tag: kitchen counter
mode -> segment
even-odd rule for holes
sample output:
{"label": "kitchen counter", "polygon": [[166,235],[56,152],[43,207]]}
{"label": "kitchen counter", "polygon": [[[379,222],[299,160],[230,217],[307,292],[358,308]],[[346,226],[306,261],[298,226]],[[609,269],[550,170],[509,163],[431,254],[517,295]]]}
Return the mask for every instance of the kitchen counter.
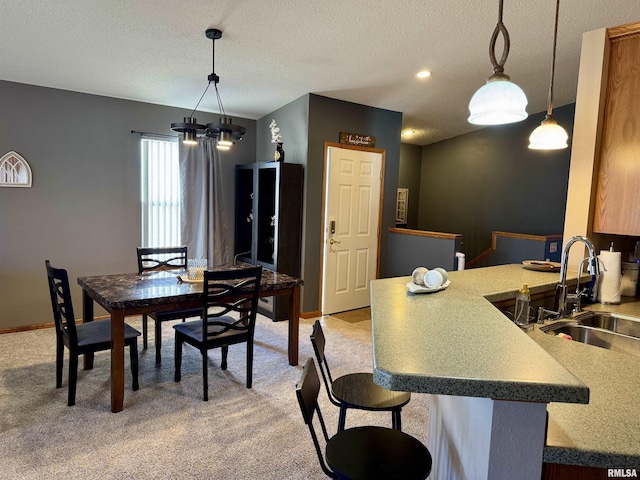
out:
{"label": "kitchen counter", "polygon": [[[609,468],[624,467],[639,468],[640,461],[640,358],[576,342],[569,341],[542,333],[537,328],[529,334],[535,341],[590,388],[590,400],[588,405],[570,405],[558,403],[549,404],[547,409],[549,414],[547,440],[543,458],[545,462]],[[597,304],[586,306],[584,310],[608,311],[640,317],[640,302],[627,302],[620,305],[607,305]]]}
{"label": "kitchen counter", "polygon": [[[409,294],[406,287],[409,277],[376,280],[371,284],[374,363],[374,378],[376,383],[392,389],[446,396],[481,397],[498,400],[548,403],[548,428],[543,455],[543,462],[613,468],[628,467],[637,468],[640,464],[640,387],[639,383],[640,359],[603,349],[546,335],[536,329],[526,334],[490,303],[514,299],[521,284],[528,283],[532,295],[555,289],[559,273],[529,271],[517,264],[450,272],[451,285],[444,291],[425,294]],[[640,317],[640,303],[624,303],[620,305],[590,305],[586,309],[617,312]],[[569,272],[569,279],[575,281],[575,272]]]}
{"label": "kitchen counter", "polygon": [[499,311],[490,303],[515,297],[522,284],[527,283],[532,294],[554,289],[558,281],[558,273],[525,270],[521,265],[503,265],[461,271],[449,272],[451,285],[445,290],[436,293],[409,294],[406,287],[409,277],[401,277],[376,280],[371,283],[374,362],[374,378],[376,383],[393,390],[520,401],[587,403],[589,398],[589,388],[565,368]]}

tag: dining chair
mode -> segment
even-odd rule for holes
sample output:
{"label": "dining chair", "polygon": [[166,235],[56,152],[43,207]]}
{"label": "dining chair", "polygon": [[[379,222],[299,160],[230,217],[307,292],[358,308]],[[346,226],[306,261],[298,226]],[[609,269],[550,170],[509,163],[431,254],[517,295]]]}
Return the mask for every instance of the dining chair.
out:
{"label": "dining chair", "polygon": [[228,345],[246,342],[246,388],[252,388],[253,343],[258,301],[262,271],[262,266],[234,270],[216,271],[204,271],[203,306],[200,311],[201,319],[174,325],[175,333],[175,382],[181,381],[182,345],[186,343],[198,349],[202,355],[203,400],[208,402],[208,350],[221,347],[222,355],[221,370],[227,370]]}
{"label": "dining chair", "polygon": [[[111,320],[97,320],[84,323],[76,324],[68,278],[68,274],[65,269],[53,267],[49,260],[45,261],[52,307],[56,331],[56,388],[61,388],[62,384],[64,349],[65,345],[69,350],[69,380],[68,403],[69,407],[75,404],[78,362],[79,355],[111,349]],[[131,388],[135,391],[139,389],[138,376],[138,363],[137,338],[141,333],[126,323],[124,324],[125,344],[130,350],[130,361],[133,380]]]}
{"label": "dining chair", "polygon": [[319,320],[315,320],[310,338],[330,402],[340,408],[338,431],[344,430],[346,419],[346,412],[348,408],[373,411],[390,411],[392,415],[392,428],[401,431],[401,408],[410,401],[410,393],[391,391],[374,383],[372,373],[361,372],[349,374],[333,379],[325,354],[325,337]]}
{"label": "dining chair", "polygon": [[[177,269],[187,269],[187,246],[177,246],[175,247],[137,247],[138,273],[153,271]],[[155,360],[156,364],[161,364],[161,345],[162,341],[161,326],[162,322],[182,319],[183,323],[187,318],[200,316],[201,312],[201,308],[194,308],[192,309],[186,309],[169,311],[157,312],[142,315],[143,333],[143,349],[147,350],[148,338],[148,316],[154,320],[155,326],[154,330],[155,334]]]}
{"label": "dining chair", "polygon": [[[406,480],[427,478],[431,472],[432,458],[428,449],[417,439],[403,432],[393,429],[376,426],[362,426],[339,431],[333,437],[329,438],[323,417],[318,402],[320,382],[313,358],[309,358],[303,368],[300,380],[296,386],[296,395],[304,421],[308,426],[321,468],[328,477],[342,479],[399,479]],[[323,456],[319,438],[314,426],[314,415],[316,415],[324,438],[326,461]]]}

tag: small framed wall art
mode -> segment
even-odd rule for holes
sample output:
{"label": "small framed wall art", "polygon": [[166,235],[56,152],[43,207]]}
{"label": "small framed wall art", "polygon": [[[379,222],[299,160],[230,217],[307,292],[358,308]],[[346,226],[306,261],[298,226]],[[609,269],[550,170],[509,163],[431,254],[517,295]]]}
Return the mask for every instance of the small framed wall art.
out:
{"label": "small framed wall art", "polygon": [[31,169],[28,163],[21,155],[14,151],[11,151],[0,158],[0,187],[31,187],[32,183],[32,174]]}

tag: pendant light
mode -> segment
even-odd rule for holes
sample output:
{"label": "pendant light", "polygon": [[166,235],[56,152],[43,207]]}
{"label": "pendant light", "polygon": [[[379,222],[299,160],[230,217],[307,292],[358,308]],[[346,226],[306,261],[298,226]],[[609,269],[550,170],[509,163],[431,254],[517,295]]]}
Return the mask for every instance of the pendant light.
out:
{"label": "pendant light", "polygon": [[531,134],[529,138],[529,149],[552,150],[567,148],[568,135],[564,128],[557,124],[556,120],[552,117],[553,101],[553,93],[557,39],[559,4],[560,0],[556,0],[555,22],[551,71],[546,115],[540,126],[535,129]]}
{"label": "pendant light", "polygon": [[[234,125],[231,117],[227,116],[224,110],[218,89],[219,77],[215,73],[215,40],[220,39],[222,35],[222,31],[215,29],[207,29],[205,33],[206,37],[212,40],[213,49],[212,60],[212,72],[208,77],[208,84],[199,101],[189,117],[184,117],[183,122],[170,124],[172,130],[183,134],[183,143],[186,145],[197,145],[197,137],[204,135],[216,139],[216,147],[221,150],[229,150],[235,141],[241,140],[246,132],[246,128],[238,125]],[[198,124],[196,119],[193,116],[211,84],[213,84],[215,89],[220,115],[219,123],[210,123],[206,125]]]}
{"label": "pendant light", "polygon": [[[499,13],[498,22],[493,32],[490,43],[490,59],[493,66],[493,74],[487,79],[486,84],[476,91],[469,104],[470,115],[468,121],[473,124],[482,125],[495,125],[512,123],[524,120],[528,115],[526,111],[527,99],[523,91],[514,83],[510,81],[510,77],[504,73],[504,65],[508,56],[510,45],[510,41],[508,32],[502,21],[503,11],[503,0],[499,0]],[[503,52],[500,61],[496,61],[495,49],[497,38],[501,32],[504,40]]]}

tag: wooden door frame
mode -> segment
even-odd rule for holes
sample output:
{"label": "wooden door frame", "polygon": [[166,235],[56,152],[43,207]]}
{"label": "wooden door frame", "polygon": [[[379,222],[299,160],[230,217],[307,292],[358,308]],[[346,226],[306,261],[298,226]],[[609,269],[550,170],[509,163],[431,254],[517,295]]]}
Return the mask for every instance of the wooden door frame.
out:
{"label": "wooden door frame", "polygon": [[319,308],[320,314],[323,314],[323,291],[324,269],[324,254],[326,238],[325,223],[326,217],[325,210],[328,185],[327,184],[327,164],[328,148],[333,147],[348,150],[353,150],[371,153],[381,154],[380,196],[379,200],[378,225],[375,278],[380,278],[380,253],[382,230],[383,196],[384,198],[384,182],[386,153],[385,149],[372,148],[331,142],[325,142],[323,155],[324,159],[323,172],[323,181],[321,211],[321,234],[319,280]]}

